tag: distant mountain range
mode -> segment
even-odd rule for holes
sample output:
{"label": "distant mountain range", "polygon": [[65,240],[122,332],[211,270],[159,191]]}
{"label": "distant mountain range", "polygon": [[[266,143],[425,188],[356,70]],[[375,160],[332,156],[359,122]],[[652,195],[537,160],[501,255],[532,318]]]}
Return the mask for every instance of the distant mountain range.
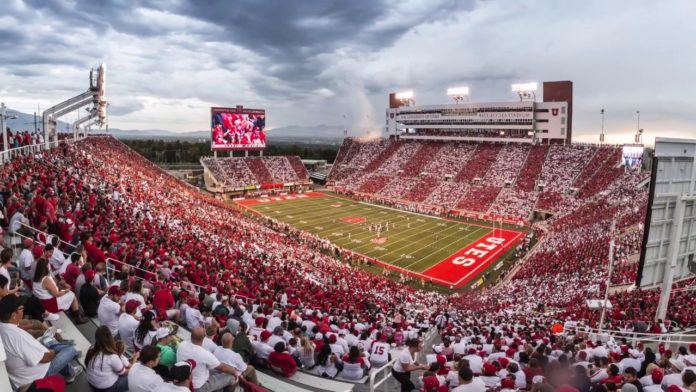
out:
{"label": "distant mountain range", "polygon": [[[269,143],[278,142],[294,142],[299,141],[321,143],[340,143],[343,138],[343,131],[341,126],[335,125],[327,125],[306,126],[294,125],[279,127],[267,130],[267,138]],[[210,131],[175,132],[157,129],[137,130],[126,130],[114,128],[109,128],[109,133],[120,139],[152,139],[175,140],[193,140],[197,139],[204,140],[210,138]],[[34,114],[23,113],[9,108],[6,113],[11,116],[16,116],[16,119],[10,119],[6,121],[8,127],[14,131],[32,130],[34,126]],[[58,121],[58,131],[63,132],[71,132],[70,124],[62,121]],[[37,115],[37,125],[41,127],[41,116]]]}
{"label": "distant mountain range", "polygon": [[[291,126],[279,127],[267,130],[267,138],[268,142],[285,142],[300,141],[322,143],[339,143],[343,138],[342,126],[323,125],[309,126],[301,126],[293,125]],[[110,128],[108,132],[120,139],[174,139],[185,140],[200,139],[202,140],[210,138],[210,131],[174,132],[156,129],[144,130],[125,130]]]}
{"label": "distant mountain range", "polygon": [[[34,129],[34,115],[17,111],[7,107],[5,115],[9,117],[6,121],[6,126],[10,128],[13,131],[30,131]],[[58,121],[57,124],[59,131],[65,131],[70,129],[68,123],[62,121]],[[42,118],[40,114],[37,114],[36,118],[37,128],[42,129]],[[11,118],[16,117],[18,118]]]}

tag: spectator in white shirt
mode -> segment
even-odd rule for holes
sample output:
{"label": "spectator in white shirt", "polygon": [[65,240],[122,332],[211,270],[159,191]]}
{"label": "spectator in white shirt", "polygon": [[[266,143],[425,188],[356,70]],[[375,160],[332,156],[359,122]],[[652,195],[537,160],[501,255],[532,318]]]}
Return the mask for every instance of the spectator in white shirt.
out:
{"label": "spectator in white shirt", "polygon": [[119,316],[122,312],[124,308],[124,303],[120,302],[121,292],[117,286],[112,286],[108,291],[107,295],[103,296],[99,304],[97,311],[97,316],[100,324],[108,327],[114,337],[119,333]]}
{"label": "spectator in white shirt", "polygon": [[459,386],[453,389],[452,392],[486,392],[486,387],[482,380],[477,377],[475,378],[471,369],[465,366],[462,366],[459,371]]}
{"label": "spectator in white shirt", "polygon": [[133,341],[134,337],[134,333],[140,323],[134,316],[140,304],[135,300],[130,300],[125,303],[125,312],[120,315],[118,321],[118,333],[121,339],[124,341],[127,351],[132,352],[134,351],[134,345]]}
{"label": "spectator in white shirt", "polygon": [[153,370],[159,364],[160,350],[157,346],[149,345],[142,348],[139,354],[138,362],[133,365],[129,371],[127,376],[128,382],[128,388],[129,392],[152,392],[157,388],[164,384],[164,380]]}
{"label": "spectator in white shirt", "polygon": [[199,327],[192,330],[191,335],[191,342],[182,342],[177,351],[177,361],[183,361],[191,359],[195,361],[196,366],[193,370],[193,388],[195,392],[210,392],[229,387],[233,388],[236,384],[239,373],[235,368],[219,361],[213,354],[206,350],[201,346],[205,336],[205,330]]}
{"label": "spectator in white shirt", "polygon": [[258,384],[257,376],[254,367],[245,363],[242,357],[231,349],[234,343],[234,336],[228,332],[222,335],[221,340],[221,346],[217,347],[214,353],[215,357],[221,362],[229,365],[233,367],[247,380],[255,384]]}
{"label": "spectator in white shirt", "polygon": [[33,244],[33,240],[26,238],[22,241],[22,250],[18,258],[17,263],[22,279],[26,281],[30,281],[33,280],[33,275],[34,257],[32,253],[31,248]]}
{"label": "spectator in white shirt", "polygon": [[193,375],[193,361],[181,361],[174,364],[170,370],[170,375],[173,383],[164,383],[154,390],[154,392],[190,392],[190,387]]}
{"label": "spectator in white shirt", "polygon": [[118,348],[116,343],[110,330],[107,326],[103,325],[95,331],[95,344],[87,351],[85,362],[87,369],[88,382],[96,392],[124,392],[128,390],[128,379],[127,377],[130,366],[138,359],[138,353],[134,354],[130,361],[123,356],[123,352]]}
{"label": "spectator in white shirt", "polygon": [[0,302],[0,339],[3,344],[7,358],[5,364],[11,382],[15,388],[28,384],[36,379],[59,374],[66,378],[66,382],[72,382],[83,369],[79,366],[71,366],[72,361],[77,357],[77,352],[73,346],[58,343],[54,340],[44,342],[45,346],[17,325],[24,317],[24,304],[27,298],[14,295],[5,295]]}

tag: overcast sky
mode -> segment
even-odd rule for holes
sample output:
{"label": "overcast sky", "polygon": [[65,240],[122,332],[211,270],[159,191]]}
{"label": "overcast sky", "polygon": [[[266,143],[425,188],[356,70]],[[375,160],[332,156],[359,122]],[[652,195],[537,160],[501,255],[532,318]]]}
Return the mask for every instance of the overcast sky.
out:
{"label": "overcast sky", "polygon": [[343,116],[352,135],[383,126],[388,92],[413,88],[418,104],[447,103],[446,86],[463,84],[471,87],[470,101],[515,100],[509,84],[523,81],[570,80],[574,81],[574,131],[576,140],[596,141],[601,124],[600,109],[606,109],[606,129],[614,141],[629,142],[636,127],[636,109],[641,111],[641,126],[650,140],[656,136],[696,137],[696,1],[536,1],[532,0],[488,1],[441,0],[391,1],[263,1],[257,0],[208,2],[190,0],[116,1],[89,1],[4,0],[0,12],[0,98],[12,108],[32,113],[87,89],[89,68],[106,62],[110,127],[126,129],[206,130],[210,106],[243,106],[266,109],[269,127],[328,124],[342,126]]}

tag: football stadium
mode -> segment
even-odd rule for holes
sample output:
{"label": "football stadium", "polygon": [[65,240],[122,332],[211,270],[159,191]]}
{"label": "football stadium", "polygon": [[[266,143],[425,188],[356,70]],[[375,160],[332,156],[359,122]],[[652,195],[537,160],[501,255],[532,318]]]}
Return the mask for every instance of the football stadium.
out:
{"label": "football stadium", "polygon": [[[361,4],[282,2],[246,4],[241,16],[227,2],[77,3],[8,1],[0,34],[32,55],[1,56],[0,151],[0,392],[162,392],[166,391],[323,392],[688,392],[696,389],[696,133],[668,129],[688,117],[664,92],[644,111],[628,109],[614,101],[621,96],[632,105],[644,98],[613,73],[607,87],[593,79],[600,71],[558,66],[554,58],[568,55],[549,42],[536,56],[498,57],[478,52],[466,64],[482,57],[489,75],[462,66],[453,84],[439,61],[422,66],[411,45],[427,54],[431,45],[457,59],[463,49],[447,33],[467,34],[439,12],[462,13],[446,6],[365,2]],[[651,7],[635,6],[647,21],[685,30],[679,36],[690,37],[691,23],[662,23]],[[606,105],[631,124],[623,134],[606,126]],[[465,11],[479,18],[502,13],[494,2],[482,2]],[[609,47],[593,42],[606,58],[626,49],[618,30]],[[533,36],[526,29],[507,36],[511,43]],[[560,69],[555,71],[528,62],[531,57]],[[623,27],[638,34],[644,25],[632,22]],[[294,121],[309,129],[309,137],[290,126]],[[496,36],[501,26],[476,26]],[[565,24],[582,23],[569,11]],[[332,115],[341,126],[321,124]],[[547,73],[551,80],[531,81]]]}

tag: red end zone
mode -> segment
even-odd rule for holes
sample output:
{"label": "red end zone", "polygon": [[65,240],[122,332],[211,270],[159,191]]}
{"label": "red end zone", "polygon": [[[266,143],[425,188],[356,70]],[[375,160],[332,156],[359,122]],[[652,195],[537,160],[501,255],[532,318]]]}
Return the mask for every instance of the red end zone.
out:
{"label": "red end zone", "polygon": [[249,206],[263,204],[269,204],[274,202],[300,199],[320,197],[325,197],[326,195],[322,193],[318,192],[307,192],[309,193],[280,196],[265,197],[254,199],[238,200],[234,201],[238,204],[245,206]]}
{"label": "red end zone", "polygon": [[433,278],[435,282],[451,284],[455,288],[460,288],[471,280],[479,273],[484,270],[499,257],[517,243],[524,233],[510,230],[494,230],[450,256],[446,259],[424,271],[422,275]]}

